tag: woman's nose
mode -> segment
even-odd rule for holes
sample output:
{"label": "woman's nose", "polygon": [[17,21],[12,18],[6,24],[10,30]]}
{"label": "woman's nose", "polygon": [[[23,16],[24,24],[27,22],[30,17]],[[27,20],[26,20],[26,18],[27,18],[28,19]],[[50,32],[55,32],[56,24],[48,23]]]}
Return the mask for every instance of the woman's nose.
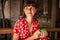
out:
{"label": "woman's nose", "polygon": [[29,12],[31,12],[31,8],[30,7]]}
{"label": "woman's nose", "polygon": [[31,11],[31,9],[28,10]]}
{"label": "woman's nose", "polygon": [[31,7],[30,10],[31,12]]}
{"label": "woman's nose", "polygon": [[30,7],[29,12],[30,14],[32,11]]}

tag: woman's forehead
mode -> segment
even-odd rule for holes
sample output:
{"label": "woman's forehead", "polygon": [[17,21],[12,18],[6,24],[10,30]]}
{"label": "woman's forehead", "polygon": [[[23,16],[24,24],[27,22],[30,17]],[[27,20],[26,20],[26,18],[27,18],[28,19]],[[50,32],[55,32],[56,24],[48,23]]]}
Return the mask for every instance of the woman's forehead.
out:
{"label": "woman's forehead", "polygon": [[30,7],[34,8],[35,8],[35,7],[31,5],[29,6],[24,7],[27,8],[32,8]]}

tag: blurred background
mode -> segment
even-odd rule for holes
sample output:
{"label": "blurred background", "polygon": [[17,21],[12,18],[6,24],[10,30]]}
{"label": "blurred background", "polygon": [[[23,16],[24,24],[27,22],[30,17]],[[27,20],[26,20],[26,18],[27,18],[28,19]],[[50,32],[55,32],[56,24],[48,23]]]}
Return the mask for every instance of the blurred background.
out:
{"label": "blurred background", "polygon": [[[37,10],[36,19],[39,23],[39,27],[42,28],[52,28],[48,31],[50,40],[60,40],[60,0],[32,0],[30,1],[35,1],[37,4]],[[26,0],[0,0],[0,40],[11,40],[12,36],[11,32],[13,31],[11,31],[13,27],[16,20],[22,17],[23,17],[24,13],[23,15],[23,9],[24,1],[28,1]],[[53,30],[52,31],[52,29],[53,29]]]}

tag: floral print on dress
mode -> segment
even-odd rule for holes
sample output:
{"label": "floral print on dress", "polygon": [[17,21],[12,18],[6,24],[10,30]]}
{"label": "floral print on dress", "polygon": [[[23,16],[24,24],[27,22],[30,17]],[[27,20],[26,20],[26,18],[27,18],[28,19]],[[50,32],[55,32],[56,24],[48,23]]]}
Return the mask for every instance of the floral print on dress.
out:
{"label": "floral print on dress", "polygon": [[[21,19],[17,20],[14,26],[13,33],[15,33],[19,35],[20,36],[20,40],[22,40],[30,36],[29,33],[30,35],[28,28],[28,24],[25,18],[19,18]],[[38,22],[35,20],[33,20],[33,25],[31,26],[32,28],[32,35],[38,28]]]}

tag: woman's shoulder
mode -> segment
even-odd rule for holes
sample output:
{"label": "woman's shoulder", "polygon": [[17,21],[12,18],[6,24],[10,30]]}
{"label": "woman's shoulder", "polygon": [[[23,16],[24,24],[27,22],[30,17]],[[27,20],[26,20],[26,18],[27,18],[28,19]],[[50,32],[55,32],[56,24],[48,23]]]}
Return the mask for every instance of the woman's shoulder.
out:
{"label": "woman's shoulder", "polygon": [[33,21],[38,23],[38,20],[34,19],[33,20]]}
{"label": "woman's shoulder", "polygon": [[35,24],[39,24],[37,20],[33,20]]}
{"label": "woman's shoulder", "polygon": [[18,21],[23,21],[25,19],[23,18],[19,18]]}
{"label": "woman's shoulder", "polygon": [[18,22],[23,22],[24,20],[24,18],[20,18],[15,21],[17,22],[20,23]]}

